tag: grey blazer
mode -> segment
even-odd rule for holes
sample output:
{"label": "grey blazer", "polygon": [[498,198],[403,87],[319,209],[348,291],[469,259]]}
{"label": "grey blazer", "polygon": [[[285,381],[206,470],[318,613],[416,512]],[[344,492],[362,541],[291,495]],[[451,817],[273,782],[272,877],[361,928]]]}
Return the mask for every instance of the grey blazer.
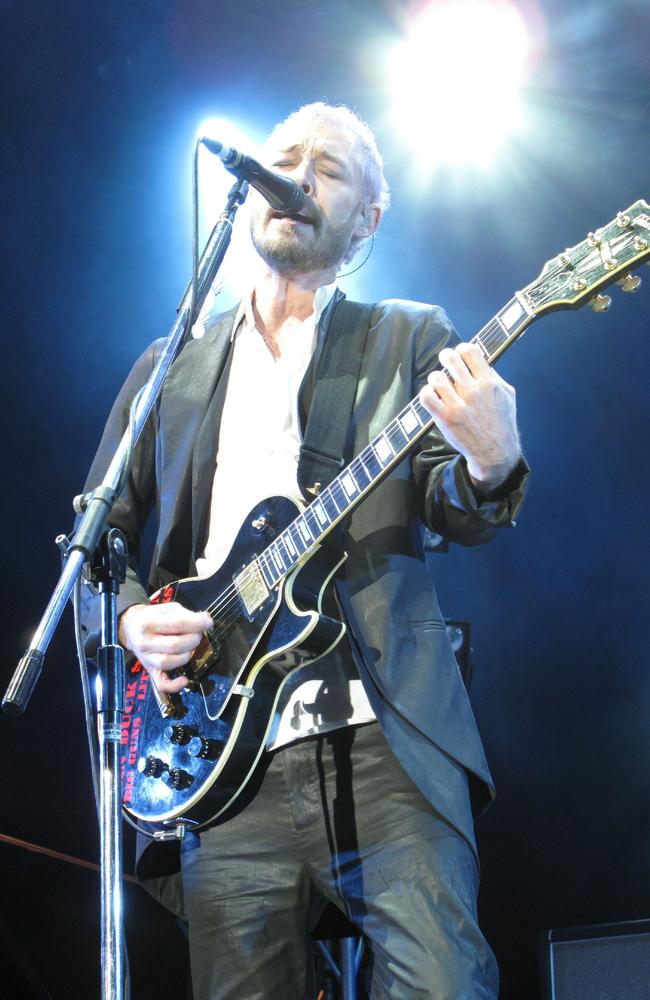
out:
{"label": "grey blazer", "polygon": [[[474,845],[471,813],[480,810],[493,796],[492,781],[470,705],[445,629],[443,619],[423,555],[421,533],[423,525],[464,546],[489,541],[502,526],[511,525],[522,501],[528,470],[523,461],[499,498],[477,503],[462,459],[436,430],[423,437],[416,455],[402,462],[352,514],[347,543],[348,558],[335,582],[348,627],[349,640],[367,694],[388,741],[402,766],[438,811]],[[202,339],[189,341],[169,371],[157,412],[151,417],[136,448],[130,478],[110,521],[124,531],[130,543],[130,573],[119,597],[119,611],[148,597],[138,573],[139,542],[151,509],[156,508],[158,529],[148,591],[194,572],[194,561],[203,549],[235,311],[216,317]],[[436,363],[440,348],[459,339],[442,308],[390,299],[377,304],[373,312],[353,410],[354,455],[358,453],[413,398]],[[89,488],[100,481],[126,424],[131,400],[155,363],[161,342],[155,342],[139,358],[114,404],[87,483]],[[87,587],[83,619],[92,649],[98,628],[97,602]],[[319,346],[299,392],[301,414],[308,412],[319,360]],[[320,317],[318,345],[325,337],[336,297]]]}

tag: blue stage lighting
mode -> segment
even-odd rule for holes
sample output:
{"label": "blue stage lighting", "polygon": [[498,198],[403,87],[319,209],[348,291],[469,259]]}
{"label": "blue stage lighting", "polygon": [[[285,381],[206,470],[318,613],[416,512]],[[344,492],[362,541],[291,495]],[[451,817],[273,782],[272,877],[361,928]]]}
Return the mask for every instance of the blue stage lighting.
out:
{"label": "blue stage lighting", "polygon": [[393,100],[394,125],[407,140],[422,170],[426,172],[440,162],[489,164],[494,151],[506,135],[521,125],[523,112],[520,89],[524,79],[530,52],[530,42],[524,22],[514,4],[501,0],[439,0],[430,4],[410,23],[407,36],[389,52],[388,73]]}
{"label": "blue stage lighting", "polygon": [[[202,149],[200,155],[201,198],[205,220],[213,225],[222,209],[228,191],[234,182],[234,178],[224,167],[218,158]],[[205,136],[237,149],[256,158],[259,158],[259,146],[249,134],[227,119],[214,117],[203,121],[197,130],[197,138]]]}

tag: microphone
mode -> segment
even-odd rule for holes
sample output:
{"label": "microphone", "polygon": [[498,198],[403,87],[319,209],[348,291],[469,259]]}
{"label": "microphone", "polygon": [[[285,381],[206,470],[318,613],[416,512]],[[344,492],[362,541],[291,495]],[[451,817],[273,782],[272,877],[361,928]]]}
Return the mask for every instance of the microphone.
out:
{"label": "microphone", "polygon": [[302,188],[292,179],[267,169],[251,157],[243,154],[208,137],[202,137],[199,141],[212,153],[218,156],[229,171],[240,179],[245,180],[259,192],[269,203],[274,210],[291,215],[298,214],[306,202],[306,195]]}

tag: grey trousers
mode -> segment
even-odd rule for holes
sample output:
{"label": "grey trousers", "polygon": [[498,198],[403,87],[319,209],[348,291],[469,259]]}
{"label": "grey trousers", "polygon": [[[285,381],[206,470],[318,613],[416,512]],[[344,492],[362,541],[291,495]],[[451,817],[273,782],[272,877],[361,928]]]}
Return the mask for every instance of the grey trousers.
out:
{"label": "grey trousers", "polygon": [[476,918],[477,864],[472,848],[432,808],[395,760],[376,722],[304,740],[269,755],[250,801],[232,816],[186,843],[181,858],[195,1000],[312,1000],[314,996],[310,932],[327,900],[333,901],[366,935],[372,951],[367,987],[373,1000],[496,1000],[499,978],[494,957],[478,927]]}

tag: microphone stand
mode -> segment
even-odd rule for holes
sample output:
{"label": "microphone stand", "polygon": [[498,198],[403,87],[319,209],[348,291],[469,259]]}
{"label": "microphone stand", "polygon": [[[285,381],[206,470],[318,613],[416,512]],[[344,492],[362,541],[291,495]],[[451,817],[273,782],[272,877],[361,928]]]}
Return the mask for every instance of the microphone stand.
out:
{"label": "microphone stand", "polygon": [[198,315],[220,267],[230,242],[235,215],[248,193],[248,182],[239,179],[229,192],[226,205],[209,238],[197,268],[197,287],[190,281],[156,366],[137,397],[132,418],[101,484],[77,501],[83,512],[72,542],[65,545],[66,555],[61,575],[29,647],[16,668],[2,702],[3,711],[17,716],[24,712],[42,671],[45,653],[68,600],[85,564],[102,545],[104,560],[98,555],[98,579],[102,605],[101,645],[98,655],[100,693],[98,697],[100,744],[101,929],[102,1000],[122,1000],[124,976],[121,869],[122,865],[120,772],[121,719],[124,708],[124,657],[117,638],[116,596],[126,563],[126,545],[122,534],[113,530],[105,533],[108,518],[127,475],[133,448],[160,393],[168,370],[189,337],[193,321]]}

